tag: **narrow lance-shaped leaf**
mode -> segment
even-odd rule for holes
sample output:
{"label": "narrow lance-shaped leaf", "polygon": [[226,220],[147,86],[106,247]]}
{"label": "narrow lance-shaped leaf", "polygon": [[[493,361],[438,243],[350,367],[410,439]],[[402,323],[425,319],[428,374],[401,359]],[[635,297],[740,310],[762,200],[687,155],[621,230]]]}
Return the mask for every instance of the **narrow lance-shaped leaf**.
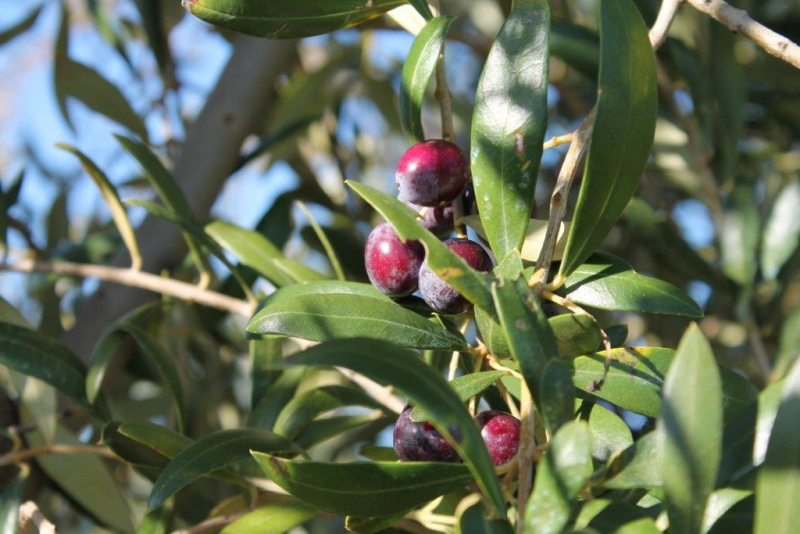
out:
{"label": "narrow lance-shaped leaf", "polygon": [[786,186],[779,194],[776,199],[763,233],[763,244],[761,252],[761,265],[764,276],[769,279],[773,279],[777,276],[780,269],[796,250],[800,236],[800,219],[796,215],[797,206],[800,206],[800,183],[795,182]]}
{"label": "narrow lance-shaped leaf", "polygon": [[387,342],[376,340],[357,339],[353,340],[334,340],[315,346],[283,361],[288,365],[318,365],[347,367],[382,384],[391,384],[417,404],[431,414],[431,422],[443,435],[447,436],[472,473],[482,491],[487,497],[495,515],[505,514],[505,500],[488,453],[475,423],[458,397],[448,386],[444,378],[422,361],[416,353]]}
{"label": "narrow lance-shaped leaf", "polygon": [[504,24],[488,56],[477,91],[472,123],[471,163],[476,197],[482,222],[490,244],[498,258],[504,258],[510,250],[521,247],[527,230],[542,153],[542,145],[547,126],[547,95],[549,68],[549,8],[546,0],[525,0],[514,3],[514,8]]}
{"label": "narrow lance-shaped leaf", "polygon": [[408,0],[371,0],[367,3],[362,0],[306,0],[299,2],[254,1],[238,2],[227,0],[190,0],[185,3],[192,14],[205,21],[225,29],[259,37],[274,39],[285,39],[311,36],[329,33],[341,29],[351,27],[376,17],[396,7],[406,4]]}
{"label": "narrow lance-shaped leaf", "polygon": [[[440,55],[445,34],[454,19],[453,17],[436,17],[428,22],[415,39],[403,67],[400,91],[400,105],[401,121],[407,136],[412,143],[426,139],[423,128],[421,116],[422,107],[426,91]],[[420,2],[427,7],[427,3],[423,0]]]}
{"label": "narrow lance-shaped leaf", "polygon": [[63,117],[72,128],[66,100],[71,97],[76,98],[91,109],[126,127],[144,139],[147,139],[147,130],[141,118],[131,107],[129,102],[118,88],[93,69],[68,57],[69,23],[69,14],[65,3],[63,6],[59,31],[56,43],[54,70],[54,82],[57,101]]}
{"label": "narrow lance-shaped leaf", "polygon": [[316,417],[332,410],[346,406],[362,406],[375,409],[381,409],[382,405],[362,390],[350,387],[330,385],[310,390],[296,397],[285,406],[274,425],[273,430],[276,434],[292,439],[307,425]]}
{"label": "narrow lance-shaped leaf", "polygon": [[319,514],[318,510],[304,503],[295,501],[281,502],[270,503],[244,515],[223,529],[221,534],[282,534],[307,521]]}
{"label": "narrow lance-shaped leaf", "polygon": [[404,240],[412,239],[421,241],[426,249],[426,260],[429,267],[439,276],[444,279],[469,300],[496,319],[488,276],[472,269],[435,236],[420,225],[416,219],[417,214],[395,198],[363,184],[347,180],[347,184],[392,224],[399,236]]}
{"label": "narrow lance-shaped leaf", "polygon": [[64,144],[58,144],[57,146],[75,155],[79,159],[84,171],[88,174],[100,191],[111,212],[115,224],[129,252],[132,262],[131,269],[136,270],[140,269],[142,260],[136,237],[125,208],[122,203],[116,189],[106,176],[89,157],[74,147]]}
{"label": "narrow lance-shaped leaf", "polygon": [[152,490],[148,504],[149,509],[155,509],[178,491],[200,477],[226,466],[250,458],[250,450],[268,452],[274,454],[297,454],[303,452],[286,439],[270,432],[243,428],[219,431],[205,436],[176,455],[159,476]]}
{"label": "narrow lance-shaped leaf", "polygon": [[366,337],[391,341],[399,345],[408,347],[453,350],[463,350],[468,347],[464,338],[389,300],[346,294],[311,294],[274,302],[270,302],[254,316],[247,328],[249,332],[260,334],[278,334],[316,341],[323,341],[340,338]]}
{"label": "narrow lance-shaped leaf", "polygon": [[600,5],[600,63],[599,90],[592,141],[564,256],[559,272],[560,276],[566,277],[585,261],[602,242],[622,213],[637,188],[652,146],[655,130],[657,107],[657,92],[654,54],[648,38],[648,31],[635,4],[630,0],[603,0]]}
{"label": "narrow lance-shaped leaf", "polygon": [[7,323],[0,323],[0,363],[20,373],[34,377],[51,385],[81,406],[101,421],[105,421],[107,417],[103,403],[93,407],[87,399],[85,391],[86,369],[78,357],[66,348],[41,334],[22,327]]}
{"label": "narrow lance-shaped leaf", "polygon": [[464,487],[471,479],[470,470],[464,465],[441,462],[368,462],[334,463],[288,460],[253,451],[253,456],[271,480],[296,497],[320,509],[339,515],[379,516],[406,511],[446,493]]}
{"label": "narrow lance-shaped leaf", "polygon": [[599,253],[590,257],[587,262],[575,269],[558,292],[574,303],[595,308],[619,311],[631,311],[675,315],[696,318],[701,318],[703,314],[696,302],[683,291],[664,281],[637,273],[631,266],[621,259],[608,255]]}
{"label": "narrow lance-shaped leaf", "polygon": [[196,234],[201,231],[197,228],[189,203],[171,173],[145,143],[116,134],[116,139],[120,144],[137,162],[144,172],[145,176],[156,191],[159,197],[173,214],[193,227],[196,232],[190,232],[184,227],[184,235],[194,260],[201,271],[208,272],[208,265],[200,250]]}
{"label": "narrow lance-shaped leaf", "polygon": [[493,293],[507,343],[519,366],[538,409],[549,430],[554,431],[572,418],[574,407],[574,389],[567,370],[558,360],[558,349],[554,335],[536,298],[526,299],[520,294],[514,282],[501,279],[501,282],[493,287]]}
{"label": "narrow lance-shaped leaf", "polygon": [[720,463],[722,444],[722,386],[716,362],[710,346],[697,325],[693,324],[684,334],[664,383],[664,398],[657,430],[663,455],[661,467],[670,526],[676,532],[701,532],[706,503],[714,485]]}
{"label": "narrow lance-shaped leaf", "polygon": [[231,252],[241,264],[254,269],[277,287],[287,286],[300,282],[320,281],[327,278],[299,262],[288,259],[279,249],[262,234],[252,230],[248,230],[223,221],[214,221],[205,226],[205,232],[209,235],[223,248]]}
{"label": "narrow lance-shaped leaf", "polygon": [[572,515],[573,502],[592,472],[591,449],[591,436],[587,425],[583,422],[574,421],[565,425],[554,435],[549,448],[538,468],[534,488],[524,514],[524,531],[542,534],[556,534],[562,532]]}
{"label": "narrow lance-shaped leaf", "polygon": [[4,44],[16,37],[24,33],[32,27],[38,18],[42,8],[40,6],[33,9],[26,17],[10,28],[0,33],[0,45]]}
{"label": "narrow lance-shaped leaf", "polygon": [[797,423],[800,418],[800,359],[793,365],[787,377],[783,390],[781,403],[776,416],[764,461],[759,471],[756,482],[756,534],[787,534],[795,532],[800,521],[800,508],[797,504],[800,500],[800,428]]}

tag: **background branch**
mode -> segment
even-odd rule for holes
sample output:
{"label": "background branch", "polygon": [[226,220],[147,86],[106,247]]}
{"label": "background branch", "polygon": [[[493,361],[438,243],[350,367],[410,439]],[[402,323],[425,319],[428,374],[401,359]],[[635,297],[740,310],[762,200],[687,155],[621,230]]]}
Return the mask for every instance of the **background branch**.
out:
{"label": "background branch", "polygon": [[746,11],[736,8],[721,0],[685,0],[701,12],[705,13],[726,26],[735,33],[739,33],[753,42],[770,54],[790,64],[796,68],[800,69],[800,46],[783,36],[752,19]]}
{"label": "background branch", "polygon": [[127,287],[143,289],[158,294],[173,296],[179,299],[200,304],[250,318],[254,308],[250,303],[216,292],[201,288],[196,285],[140,271],[134,271],[130,269],[88,264],[81,264],[66,262],[42,262],[31,260],[20,260],[15,262],[0,264],[0,269],[5,271],[50,273],[68,276],[75,276],[83,278],[95,278]]}

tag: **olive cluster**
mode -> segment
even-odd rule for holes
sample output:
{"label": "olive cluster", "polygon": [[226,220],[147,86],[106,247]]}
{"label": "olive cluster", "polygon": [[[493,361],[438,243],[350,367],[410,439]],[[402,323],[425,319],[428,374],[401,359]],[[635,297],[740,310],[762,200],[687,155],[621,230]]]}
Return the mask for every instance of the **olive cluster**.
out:
{"label": "olive cluster", "polygon": [[[420,224],[439,237],[445,237],[453,231],[454,225],[452,204],[470,184],[469,165],[462,151],[453,143],[443,140],[428,140],[415,145],[405,152],[398,163],[395,177],[400,200],[417,211],[424,211]],[[432,309],[442,314],[459,314],[467,311],[471,304],[454,288],[433,272],[427,265],[424,247],[417,241],[402,241],[389,223],[384,223],[373,229],[367,241],[365,256],[366,269],[370,280],[377,289],[392,297],[406,296],[419,289],[421,296]],[[487,272],[492,268],[491,259],[480,244],[465,238],[452,238],[444,241],[445,245],[475,270]]]}

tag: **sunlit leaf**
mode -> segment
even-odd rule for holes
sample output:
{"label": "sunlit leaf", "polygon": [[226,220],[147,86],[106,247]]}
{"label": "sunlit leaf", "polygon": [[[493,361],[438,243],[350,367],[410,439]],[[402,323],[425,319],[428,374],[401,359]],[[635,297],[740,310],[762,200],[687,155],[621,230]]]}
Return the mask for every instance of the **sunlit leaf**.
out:
{"label": "sunlit leaf", "polygon": [[515,3],[488,55],[477,90],[472,121],[471,164],[476,198],[482,222],[492,249],[498,258],[503,258],[514,248],[521,249],[527,230],[542,153],[542,146],[548,119],[547,94],[548,85],[550,17],[548,3],[543,0],[526,0]]}

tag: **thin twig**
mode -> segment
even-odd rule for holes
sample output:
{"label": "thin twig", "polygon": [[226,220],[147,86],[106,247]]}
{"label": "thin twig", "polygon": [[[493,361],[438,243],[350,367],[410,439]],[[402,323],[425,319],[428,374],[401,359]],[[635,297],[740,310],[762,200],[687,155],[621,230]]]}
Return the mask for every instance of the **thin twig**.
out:
{"label": "thin twig", "polygon": [[550,212],[544,242],[533,274],[530,280],[532,286],[538,283],[545,284],[548,278],[560,227],[566,213],[570,189],[579,169],[579,164],[589,145],[593,128],[595,113],[594,108],[575,132],[571,144],[561,168],[550,202]]}
{"label": "thin twig", "polygon": [[532,396],[526,383],[523,379],[520,383],[520,417],[521,421],[520,438],[517,460],[519,468],[518,483],[518,511],[517,534],[524,533],[524,514],[532,488],[533,478],[534,451],[536,447],[535,436],[535,413]]}
{"label": "thin twig", "polygon": [[567,144],[572,142],[574,136],[574,132],[570,132],[570,133],[559,136],[555,136],[543,144],[543,150],[545,150]]}
{"label": "thin twig", "polygon": [[134,271],[124,268],[66,262],[47,262],[23,259],[9,263],[0,263],[0,271],[4,271],[49,273],[66,276],[74,276],[84,278],[94,278],[122,285],[139,288],[169,296],[247,317],[251,316],[254,310],[252,304],[220,293],[201,288],[192,284],[140,271]]}
{"label": "thin twig", "polygon": [[663,0],[657,18],[649,33],[649,39],[654,50],[660,47],[666,39],[668,33],[677,13],[678,8],[684,0]]}
{"label": "thin twig", "polygon": [[7,454],[0,457],[0,467],[20,463],[37,456],[58,454],[59,455],[96,455],[114,459],[119,459],[113,452],[105,447],[90,445],[76,445],[54,444]]}
{"label": "thin twig", "polygon": [[738,9],[721,0],[685,0],[701,12],[705,13],[726,26],[735,33],[739,33],[756,44],[770,54],[790,64],[796,68],[800,69],[800,47],[787,38],[777,33],[752,19],[746,11]]}
{"label": "thin twig", "polygon": [[28,524],[31,523],[35,526],[39,534],[56,534],[56,526],[48,520],[41,512],[37,504],[33,501],[28,501],[19,506],[19,524],[23,531],[27,531]]}

